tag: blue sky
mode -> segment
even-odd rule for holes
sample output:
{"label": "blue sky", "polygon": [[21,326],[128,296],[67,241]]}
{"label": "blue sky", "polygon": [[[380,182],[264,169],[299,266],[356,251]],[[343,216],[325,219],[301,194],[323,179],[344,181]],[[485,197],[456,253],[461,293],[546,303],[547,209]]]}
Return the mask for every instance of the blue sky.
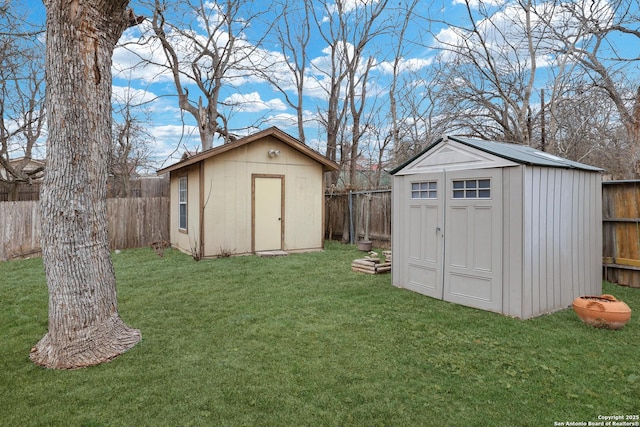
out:
{"label": "blue sky", "polygon": [[[150,24],[146,22],[136,28],[127,29],[120,42],[127,48],[116,48],[113,60],[113,83],[114,103],[129,97],[144,104],[150,113],[147,129],[152,138],[150,148],[155,168],[162,167],[177,161],[185,150],[199,150],[200,142],[193,117],[178,108],[175,87],[170,75],[157,66],[136,67],[141,56],[159,62],[163,61],[160,50],[153,51],[148,44],[136,47],[133,43],[149,32]],[[228,79],[221,96],[222,102],[235,107],[224,107],[220,110],[229,118],[229,128],[241,135],[276,125],[296,137],[295,112],[285,102],[282,95],[256,75],[243,75]],[[436,53],[428,47],[434,43],[426,27],[448,41],[457,37],[453,29],[438,21],[463,22],[468,19],[463,0],[436,0],[420,2],[416,11],[420,16],[433,18],[430,22],[424,20],[411,26],[407,37],[420,43],[406,43],[402,61],[407,74],[426,72]],[[323,89],[324,71],[327,63],[328,44],[316,33],[311,39],[307,64],[310,84],[305,92],[305,115],[309,120],[306,128],[308,145],[324,153],[324,132],[321,125],[314,119],[327,102]],[[366,55],[373,56],[375,63],[369,94],[371,111],[386,111],[388,107],[385,96],[389,83],[393,41],[389,36],[380,36],[372,43]],[[508,0],[484,0],[490,12],[494,6],[502,11],[493,17],[494,22],[513,22],[515,10],[508,7]],[[244,42],[251,45],[269,22],[266,14],[260,21],[252,22]],[[266,62],[281,57],[276,44],[270,40],[258,52]],[[41,2],[33,2],[31,11],[35,20],[44,18],[44,7]],[[139,14],[149,16],[149,12],[140,0],[132,0],[130,6]],[[174,16],[190,20],[187,12],[175,9]],[[347,0],[346,7],[355,7],[358,1],[375,2],[379,0]],[[638,53],[637,42],[624,48]],[[190,91],[192,101],[196,99],[198,92],[193,86]],[[545,66],[545,58],[540,57],[539,66]],[[278,70],[275,65],[272,70],[277,74]],[[480,0],[470,0],[473,5]]]}

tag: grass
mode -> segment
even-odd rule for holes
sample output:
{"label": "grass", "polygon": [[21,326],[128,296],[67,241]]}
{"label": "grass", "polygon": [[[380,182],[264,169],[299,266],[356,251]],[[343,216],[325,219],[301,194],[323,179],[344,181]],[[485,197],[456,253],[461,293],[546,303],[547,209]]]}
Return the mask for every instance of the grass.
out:
{"label": "grass", "polygon": [[[349,262],[360,254],[352,247],[329,242],[326,251],[278,258],[237,257],[194,262],[191,257],[169,249],[161,259],[150,249],[128,250],[114,256],[118,285],[120,314],[128,325],[142,329],[143,339],[135,348],[110,363],[77,371],[55,371],[39,368],[28,360],[29,349],[47,330],[47,295],[41,259],[0,263],[0,425],[15,426],[177,426],[307,426],[359,425],[364,426],[552,426],[556,422],[597,422],[599,415],[639,415],[640,411],[640,324],[636,316],[620,331],[598,330],[582,324],[571,309],[527,321],[523,321],[436,300],[391,286],[389,274],[372,276],[350,272]],[[640,306],[640,290],[604,284],[604,291],[626,301],[632,308]]]}

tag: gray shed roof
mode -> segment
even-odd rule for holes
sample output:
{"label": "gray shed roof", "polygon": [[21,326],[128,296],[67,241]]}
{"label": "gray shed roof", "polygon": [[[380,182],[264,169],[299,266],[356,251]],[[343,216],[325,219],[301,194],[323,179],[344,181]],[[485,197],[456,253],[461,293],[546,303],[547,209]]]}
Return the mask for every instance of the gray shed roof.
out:
{"label": "gray shed roof", "polygon": [[419,157],[423,155],[445,139],[445,138],[497,156],[521,164],[537,166],[578,169],[597,172],[602,172],[603,169],[562,158],[530,147],[521,145],[467,138],[456,136],[448,136],[439,139],[421,152],[401,165],[391,171],[390,174],[395,174]]}

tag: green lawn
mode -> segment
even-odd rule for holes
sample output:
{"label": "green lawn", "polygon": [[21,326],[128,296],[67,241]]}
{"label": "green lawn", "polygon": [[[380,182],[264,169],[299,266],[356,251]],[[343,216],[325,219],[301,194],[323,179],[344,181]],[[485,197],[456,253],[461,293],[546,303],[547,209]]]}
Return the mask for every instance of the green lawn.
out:
{"label": "green lawn", "polygon": [[[526,321],[446,303],[393,287],[389,275],[373,276],[350,272],[350,261],[361,255],[354,247],[328,242],[327,251],[276,258],[239,257],[195,262],[188,255],[168,250],[162,259],[150,249],[128,250],[114,256],[118,285],[120,314],[128,325],[141,329],[143,341],[122,357],[97,367],[72,371],[49,371],[31,364],[28,351],[47,330],[47,295],[41,259],[0,263],[0,424],[10,426],[143,426],[211,425],[216,426],[553,426],[555,422],[596,422],[600,416],[640,414],[640,325],[636,314],[621,331],[598,330],[582,324],[571,309]],[[640,306],[640,290],[605,284],[604,290],[627,302],[633,309]]]}

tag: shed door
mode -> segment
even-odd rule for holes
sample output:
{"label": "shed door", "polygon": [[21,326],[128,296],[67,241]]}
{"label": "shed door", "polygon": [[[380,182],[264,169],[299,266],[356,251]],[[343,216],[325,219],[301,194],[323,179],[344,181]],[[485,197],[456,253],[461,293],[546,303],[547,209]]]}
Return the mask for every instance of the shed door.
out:
{"label": "shed door", "polygon": [[445,218],[444,293],[445,300],[482,309],[501,312],[502,307],[502,214],[501,169],[485,169],[481,170],[451,172],[447,176],[447,190]]}
{"label": "shed door", "polygon": [[501,169],[485,169],[483,170],[447,172],[415,175],[410,181],[408,187],[409,207],[406,219],[406,228],[403,223],[404,250],[407,255],[403,267],[407,269],[406,288],[428,296],[473,307],[494,311],[502,311],[502,218]]}
{"label": "shed door", "polygon": [[254,251],[281,250],[283,238],[283,202],[282,195],[283,177],[279,176],[253,176],[253,207],[252,211],[253,223],[253,231]]}
{"label": "shed door", "polygon": [[428,174],[426,175],[417,175],[410,181],[407,195],[409,199],[408,217],[406,223],[401,225],[406,236],[405,245],[407,276],[405,287],[416,292],[439,299],[443,299],[443,235],[444,219],[443,186],[444,174]]}

